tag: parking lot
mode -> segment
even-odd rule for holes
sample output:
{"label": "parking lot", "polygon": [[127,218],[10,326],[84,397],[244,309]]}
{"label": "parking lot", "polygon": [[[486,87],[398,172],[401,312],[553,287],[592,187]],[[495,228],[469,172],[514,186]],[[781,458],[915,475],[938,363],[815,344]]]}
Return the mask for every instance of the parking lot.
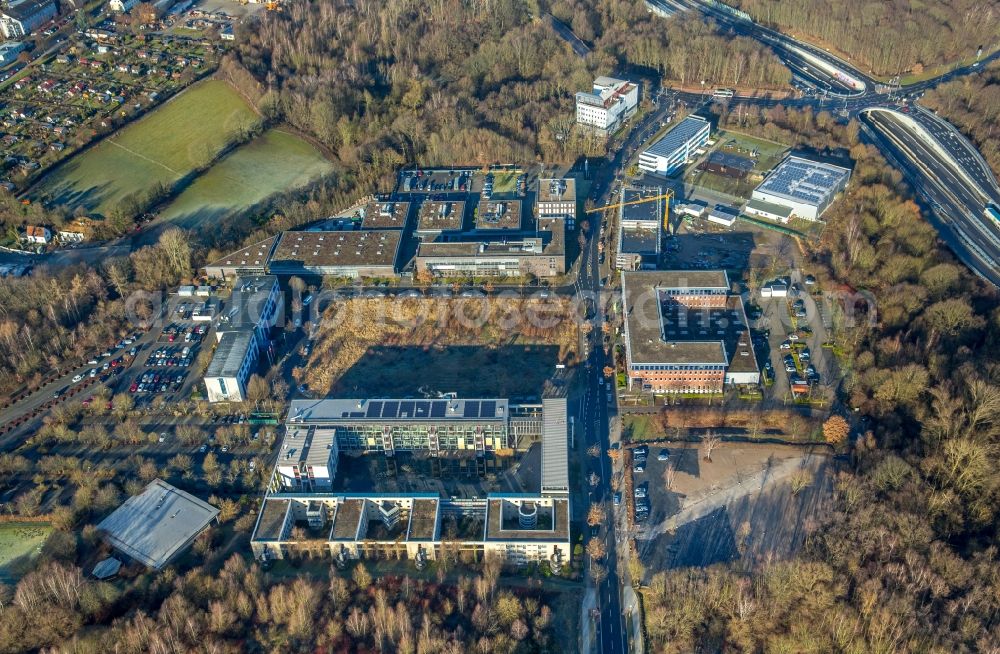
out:
{"label": "parking lot", "polygon": [[[789,556],[801,547],[810,520],[822,516],[831,496],[833,462],[821,448],[816,451],[792,446],[739,443],[722,443],[713,450],[711,461],[706,459],[703,445],[677,442],[664,448],[653,445],[642,473],[632,472],[637,504],[649,507],[645,516],[637,522],[636,538],[641,559],[650,572],[679,567],[708,565],[748,557],[758,560],[775,556]],[[669,490],[664,476],[669,465],[675,470]],[[669,453],[667,460],[660,460],[663,450]]]}
{"label": "parking lot", "polygon": [[766,298],[747,298],[747,309],[755,334],[754,345],[764,373],[773,383],[765,397],[775,402],[783,402],[786,398],[806,401],[830,399],[841,374],[834,358],[823,345],[829,339],[827,325],[830,307],[826,306],[823,298],[813,294],[814,285],[806,284],[802,273],[797,272],[780,280],[787,289],[787,296]]}

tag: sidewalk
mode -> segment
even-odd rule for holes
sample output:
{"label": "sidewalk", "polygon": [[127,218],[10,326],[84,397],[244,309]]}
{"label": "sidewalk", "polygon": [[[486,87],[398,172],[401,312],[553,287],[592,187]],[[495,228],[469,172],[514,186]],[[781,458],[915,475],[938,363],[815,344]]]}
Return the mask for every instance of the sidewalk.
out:
{"label": "sidewalk", "polygon": [[631,584],[626,584],[624,588],[623,598],[624,602],[623,608],[626,619],[626,626],[631,632],[631,654],[643,654],[644,651],[641,624],[642,620],[641,609],[638,598]]}
{"label": "sidewalk", "polygon": [[595,623],[591,616],[592,611],[597,610],[597,599],[596,588],[588,582],[584,597],[581,603],[580,626],[580,640],[579,642],[581,654],[590,654],[595,651]]}

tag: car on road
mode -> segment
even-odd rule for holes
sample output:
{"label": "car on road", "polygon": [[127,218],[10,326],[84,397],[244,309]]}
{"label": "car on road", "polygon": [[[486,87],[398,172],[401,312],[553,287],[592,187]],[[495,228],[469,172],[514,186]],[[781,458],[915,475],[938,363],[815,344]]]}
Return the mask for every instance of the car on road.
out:
{"label": "car on road", "polygon": [[613,496],[613,502],[614,506],[620,506],[622,498],[622,494],[620,492],[616,492]]}
{"label": "car on road", "polygon": [[804,279],[804,284],[809,285],[813,285],[816,283],[816,279],[813,275],[809,274],[811,275],[806,275]]}
{"label": "car on road", "polygon": [[166,438],[166,433],[164,432],[160,434],[158,440],[159,444],[165,442]]}
{"label": "car on road", "polygon": [[461,297],[466,298],[482,298],[486,297],[485,293],[477,289],[467,289],[461,293]]}
{"label": "car on road", "polygon": [[200,446],[199,451],[200,453],[204,453],[207,452],[208,447],[206,447],[208,446],[204,444]]}
{"label": "car on road", "polygon": [[788,333],[787,339],[790,341],[796,341],[800,338],[798,334],[794,333],[790,333],[789,335]]}

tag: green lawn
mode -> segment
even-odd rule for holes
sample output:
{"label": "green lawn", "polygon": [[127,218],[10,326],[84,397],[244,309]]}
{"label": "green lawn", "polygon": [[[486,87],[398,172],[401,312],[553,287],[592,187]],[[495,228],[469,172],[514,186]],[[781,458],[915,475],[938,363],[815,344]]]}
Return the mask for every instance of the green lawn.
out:
{"label": "green lawn", "polygon": [[43,523],[23,523],[14,522],[0,524],[0,583],[15,583],[30,567],[30,563],[37,555],[52,529],[50,525]]}
{"label": "green lawn", "polygon": [[756,149],[758,158],[755,171],[761,173],[771,170],[783,157],[785,152],[789,149],[786,145],[754,137],[734,131],[723,131],[716,134],[716,150],[723,152],[747,156]]}
{"label": "green lawn", "polygon": [[70,159],[41,181],[31,192],[32,197],[44,197],[57,204],[72,207],[82,206],[91,211],[107,214],[127,195],[149,189],[157,183],[170,184],[210,161],[238,130],[250,128],[258,119],[247,104],[227,83],[209,80],[197,84],[131,125],[82,154]]}
{"label": "green lawn", "polygon": [[493,191],[494,195],[507,194],[513,194],[516,190],[516,180],[520,173],[519,171],[494,171],[494,178]]}
{"label": "green lawn", "polygon": [[317,149],[302,139],[290,133],[272,129],[253,141],[238,148],[198,178],[163,210],[158,220],[171,222],[187,228],[195,228],[251,206],[278,192],[296,188],[332,170],[332,166]]}

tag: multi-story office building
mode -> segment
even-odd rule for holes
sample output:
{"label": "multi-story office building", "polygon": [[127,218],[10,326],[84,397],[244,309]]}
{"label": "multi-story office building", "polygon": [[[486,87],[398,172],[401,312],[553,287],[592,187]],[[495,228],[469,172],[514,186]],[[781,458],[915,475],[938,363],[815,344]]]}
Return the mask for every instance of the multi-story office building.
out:
{"label": "multi-story office building", "polygon": [[604,132],[613,132],[628,118],[636,112],[639,98],[639,84],[603,76],[595,79],[590,92],[577,92],[576,97],[576,119],[578,124]]}
{"label": "multi-story office building", "polygon": [[276,491],[281,490],[307,492],[330,491],[335,477],[338,458],[336,432],[335,428],[294,426],[287,429],[280,450],[271,488]]}
{"label": "multi-story office building", "polygon": [[461,240],[439,240],[421,242],[418,247],[415,262],[417,273],[434,277],[516,277],[520,276],[551,277],[565,273],[566,267],[565,220],[548,218],[537,220],[538,228],[530,232],[501,232],[491,234],[485,231],[475,237]]}
{"label": "multi-story office building", "polygon": [[731,292],[726,271],[646,271],[622,273],[623,307],[625,318],[626,374],[629,388],[660,393],[720,393],[726,385],[757,384],[761,380],[741,298]]}
{"label": "multi-story office building", "polygon": [[619,228],[615,264],[617,269],[624,270],[655,269],[658,265],[661,248],[664,219],[667,209],[663,200],[636,203],[642,199],[662,195],[663,191],[658,187],[651,188],[624,188],[622,192],[618,226]]}
{"label": "multi-story office building", "polygon": [[526,494],[493,494],[481,499],[446,499],[432,493],[381,494],[335,493],[272,493],[265,498],[251,541],[254,557],[260,560],[280,559],[298,553],[327,553],[339,565],[358,559],[409,559],[418,564],[444,556],[466,555],[479,559],[492,553],[515,565],[544,561],[557,570],[571,559],[569,498]]}
{"label": "multi-story office building", "polygon": [[265,275],[237,279],[234,284],[232,296],[226,305],[216,329],[217,344],[211,360],[203,378],[209,402],[243,402],[246,398],[247,382],[257,368],[262,353],[269,357],[272,351],[269,335],[270,330],[278,324],[283,314],[283,298],[276,276]]}
{"label": "multi-story office building", "polygon": [[541,218],[561,219],[565,220],[568,228],[572,229],[575,223],[577,207],[576,180],[572,178],[539,178],[536,196],[536,217]]}
{"label": "multi-story office building", "polygon": [[692,158],[694,153],[708,142],[710,134],[710,124],[706,119],[692,114],[684,118],[679,124],[669,131],[658,141],[639,155],[638,166],[641,170],[665,176],[670,175],[682,168]]}

